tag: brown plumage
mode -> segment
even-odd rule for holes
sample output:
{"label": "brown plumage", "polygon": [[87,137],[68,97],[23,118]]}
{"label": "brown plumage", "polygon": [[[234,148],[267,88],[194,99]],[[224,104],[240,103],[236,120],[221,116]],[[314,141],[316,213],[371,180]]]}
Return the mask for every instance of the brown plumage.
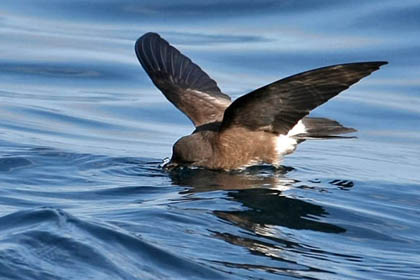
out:
{"label": "brown plumage", "polygon": [[147,33],[137,40],[135,48],[139,61],[154,83],[173,104],[190,118],[196,128],[192,134],[181,138],[174,144],[172,157],[166,168],[178,166],[191,166],[225,170],[236,169],[259,163],[278,165],[281,157],[294,151],[298,143],[311,138],[328,138],[355,131],[329,119],[305,117],[309,112],[387,63],[383,61],[342,64],[325,67],[294,75],[260,88],[237,99],[232,103],[229,96],[221,92],[216,83],[198,66],[163,39],[157,33]]}

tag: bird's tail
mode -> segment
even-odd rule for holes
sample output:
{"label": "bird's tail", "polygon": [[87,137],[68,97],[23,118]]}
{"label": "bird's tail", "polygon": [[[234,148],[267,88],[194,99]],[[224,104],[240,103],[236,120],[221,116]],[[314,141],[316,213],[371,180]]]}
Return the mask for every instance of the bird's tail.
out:
{"label": "bird's tail", "polygon": [[315,139],[341,138],[357,138],[354,136],[343,136],[341,135],[358,131],[356,129],[345,127],[335,120],[331,120],[326,118],[318,118],[306,117],[302,119],[303,124],[305,127],[305,132],[297,135],[294,137],[300,140]]}

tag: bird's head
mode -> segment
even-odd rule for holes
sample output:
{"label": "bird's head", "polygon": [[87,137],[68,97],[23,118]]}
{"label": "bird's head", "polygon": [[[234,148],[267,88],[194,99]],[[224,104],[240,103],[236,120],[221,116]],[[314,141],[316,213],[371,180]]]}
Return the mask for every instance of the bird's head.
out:
{"label": "bird's head", "polygon": [[174,144],[173,149],[173,153],[171,159],[168,163],[163,166],[164,169],[169,170],[173,169],[177,167],[190,167],[194,166],[199,167],[201,162],[202,162],[212,156],[212,146],[208,140],[208,138],[202,133],[198,132],[191,135],[185,136],[181,138]]}

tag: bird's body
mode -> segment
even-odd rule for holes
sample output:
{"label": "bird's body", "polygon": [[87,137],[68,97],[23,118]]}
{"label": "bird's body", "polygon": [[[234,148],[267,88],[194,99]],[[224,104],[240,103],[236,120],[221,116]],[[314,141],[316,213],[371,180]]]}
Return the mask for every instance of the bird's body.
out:
{"label": "bird's body", "polygon": [[387,62],[367,62],[336,65],[317,69],[301,73],[272,83],[243,96],[232,102],[229,96],[221,92],[216,83],[199,67],[155,33],[147,33],[138,39],[135,48],[138,59],[154,83],[174,105],[188,116],[197,128],[193,133],[178,140],[174,145],[171,161],[166,165],[167,169],[177,166],[199,167],[228,170],[237,169],[256,164],[265,163],[278,166],[283,156],[292,153],[298,144],[306,139],[339,137],[340,134],[354,132],[353,128],[347,128],[335,121],[323,118],[311,118],[306,116],[309,112],[377,69]]}
{"label": "bird's body", "polygon": [[226,170],[242,168],[248,166],[260,163],[268,163],[277,165],[280,158],[275,150],[276,144],[276,137],[270,133],[261,133],[238,127],[224,133],[220,133],[213,131],[201,131],[182,138],[175,143],[172,161],[177,162],[194,163],[193,166],[202,167],[213,169],[222,169]]}

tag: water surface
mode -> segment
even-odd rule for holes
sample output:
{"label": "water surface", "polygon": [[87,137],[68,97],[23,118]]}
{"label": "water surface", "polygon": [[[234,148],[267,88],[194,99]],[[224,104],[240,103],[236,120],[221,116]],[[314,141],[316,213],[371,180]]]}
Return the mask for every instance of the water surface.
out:
{"label": "water surface", "polygon": [[[418,31],[420,27],[420,4],[416,1],[199,1],[95,1],[2,1],[0,5],[0,215],[0,279],[414,279],[420,274],[420,174],[420,63]],[[141,68],[134,54],[134,41],[148,31],[157,32],[194,60],[217,81],[221,89],[235,98],[256,88],[289,75],[330,64],[374,60],[388,60],[389,64],[313,112],[313,116],[330,117],[358,130],[356,140],[307,141],[284,160],[284,167],[278,170],[267,166],[227,173],[204,170],[185,170],[166,173],[159,166],[163,158],[170,156],[173,142],[194,130],[192,124],[161,95]]]}

